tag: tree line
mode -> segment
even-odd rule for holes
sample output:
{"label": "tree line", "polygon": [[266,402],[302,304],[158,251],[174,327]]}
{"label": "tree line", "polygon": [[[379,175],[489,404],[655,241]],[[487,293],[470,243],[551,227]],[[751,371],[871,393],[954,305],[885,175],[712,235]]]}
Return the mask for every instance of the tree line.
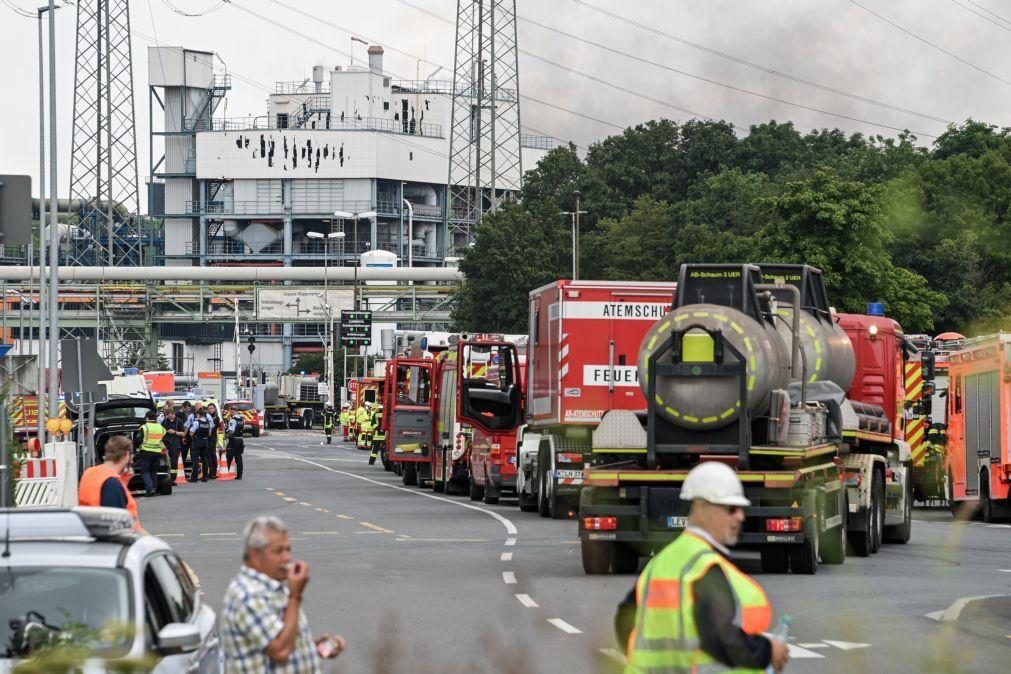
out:
{"label": "tree line", "polygon": [[591,145],[582,158],[574,146],[555,149],[527,174],[519,200],[505,204],[475,227],[475,242],[459,262],[466,279],[458,293],[454,321],[459,330],[523,333],[527,330],[527,292],[561,278],[571,278],[571,220],[561,212],[575,210],[574,192],[581,194],[580,276],[587,279],[676,280],[680,264],[688,262],[805,262],[823,270],[832,302],[840,311],[865,312],[867,302],[880,301],[908,333],[936,333],[947,330],[980,335],[1011,323],[1011,130],[972,120],[950,127],[926,148],[910,132],[891,138],[824,129],[801,134],[791,123],[772,122],[753,126],[742,136],[727,122],[657,120],[631,128]]}

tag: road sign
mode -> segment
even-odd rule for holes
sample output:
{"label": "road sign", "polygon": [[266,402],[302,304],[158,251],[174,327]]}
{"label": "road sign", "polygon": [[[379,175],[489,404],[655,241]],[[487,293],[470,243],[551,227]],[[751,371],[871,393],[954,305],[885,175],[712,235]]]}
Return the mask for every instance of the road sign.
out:
{"label": "road sign", "polygon": [[341,314],[341,345],[350,347],[371,346],[372,322],[372,312],[368,310],[343,310]]}
{"label": "road sign", "polygon": [[354,289],[341,287],[327,288],[311,286],[284,286],[286,287],[256,288],[256,314],[259,319],[320,322],[328,320],[327,305],[335,318],[345,310],[354,308]]}
{"label": "road sign", "polygon": [[0,358],[4,357],[11,349],[14,346],[10,344],[0,344]]}

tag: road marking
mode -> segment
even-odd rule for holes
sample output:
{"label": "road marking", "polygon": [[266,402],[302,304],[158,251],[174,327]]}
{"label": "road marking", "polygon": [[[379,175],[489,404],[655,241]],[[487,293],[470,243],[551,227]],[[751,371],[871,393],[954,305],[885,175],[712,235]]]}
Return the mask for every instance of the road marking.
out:
{"label": "road marking", "polygon": [[999,572],[1010,573],[1011,573],[1011,569],[998,569]]}
{"label": "road marking", "polygon": [[515,594],[515,596],[520,603],[524,606],[528,608],[537,608],[540,606],[527,594]]}
{"label": "road marking", "polygon": [[985,599],[1009,596],[997,594],[995,595],[984,595],[959,598],[946,609],[941,611],[935,611],[927,614],[924,616],[937,621],[957,621],[963,609],[970,603]]}
{"label": "road marking", "polygon": [[302,531],[303,535],[339,535],[340,532],[336,531]]}
{"label": "road marking", "polygon": [[274,488],[268,487],[264,488],[268,491],[275,491]]}
{"label": "road marking", "polygon": [[621,664],[627,664],[626,656],[617,650],[612,648],[600,648],[599,652],[617,662]]}
{"label": "road marking", "polygon": [[511,552],[503,552],[505,553],[501,553],[500,561],[507,562],[512,561],[513,557],[513,553]]}
{"label": "road marking", "polygon": [[805,643],[799,644],[800,647],[810,649],[817,649],[826,648],[829,646],[825,643],[817,642],[815,643]]}
{"label": "road marking", "polygon": [[430,542],[453,543],[486,543],[490,541],[487,539],[482,539],[438,538],[412,538],[408,536],[399,536],[395,540],[406,542]]}
{"label": "road marking", "polygon": [[355,531],[354,534],[380,534],[384,532],[376,531]]}
{"label": "road marking", "polygon": [[328,513],[329,511],[326,509],[321,507],[317,507],[314,509],[318,512],[324,513]]}
{"label": "road marking", "polygon": [[360,521],[359,524],[366,527],[374,530],[381,533],[396,533],[392,530],[388,529],[364,521]]}
{"label": "road marking", "polygon": [[788,651],[791,658],[796,659],[824,659],[825,656],[812,650],[807,649],[793,644],[788,644]]}
{"label": "road marking", "polygon": [[546,621],[567,634],[580,634],[583,632],[560,618],[551,618]]}
{"label": "road marking", "polygon": [[847,651],[870,647],[871,644],[863,643],[857,643],[840,641],[824,640],[824,643],[842,650]]}
{"label": "road marking", "polygon": [[307,502],[299,502],[299,506],[300,505],[308,507],[312,507],[312,504]]}
{"label": "road marking", "polygon": [[508,584],[516,584],[517,580],[514,572],[508,571],[504,571],[502,574],[503,583]]}
{"label": "road marking", "polygon": [[215,533],[214,532],[210,533],[204,533],[198,534],[201,536],[238,536],[237,532],[219,532]]}
{"label": "road marking", "polygon": [[515,546],[516,544],[517,539],[515,538],[508,538],[505,542],[506,547],[507,546]]}
{"label": "road marking", "polygon": [[285,497],[282,499],[288,502],[294,502],[298,499],[296,499],[292,497]]}
{"label": "road marking", "polygon": [[291,459],[312,465],[327,471],[387,488],[400,491],[418,497],[428,498],[486,514],[499,522],[506,530],[507,534],[514,536],[519,534],[515,524],[509,519],[497,512],[471,504],[416,490],[409,489],[345,471],[340,470],[312,461],[302,458],[289,452]]}
{"label": "road marking", "polygon": [[275,491],[274,493],[277,495],[282,497],[285,496],[285,493],[280,491]]}
{"label": "road marking", "polygon": [[159,538],[169,537],[184,537],[187,535],[184,533],[163,533],[159,534],[152,534]]}
{"label": "road marking", "polygon": [[353,520],[354,518],[350,516],[343,514],[337,514],[336,517],[340,519],[347,520]]}
{"label": "road marking", "polygon": [[1000,528],[1011,529],[1011,525],[1007,524],[986,524],[984,528]]}

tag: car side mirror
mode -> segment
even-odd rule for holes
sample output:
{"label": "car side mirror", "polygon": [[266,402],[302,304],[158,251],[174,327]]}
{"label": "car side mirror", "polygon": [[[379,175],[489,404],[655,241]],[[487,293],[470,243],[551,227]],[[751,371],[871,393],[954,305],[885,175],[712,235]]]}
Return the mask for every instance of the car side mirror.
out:
{"label": "car side mirror", "polygon": [[162,655],[172,655],[186,653],[197,650],[201,643],[201,635],[198,627],[188,623],[169,623],[160,630],[157,636],[157,652]]}

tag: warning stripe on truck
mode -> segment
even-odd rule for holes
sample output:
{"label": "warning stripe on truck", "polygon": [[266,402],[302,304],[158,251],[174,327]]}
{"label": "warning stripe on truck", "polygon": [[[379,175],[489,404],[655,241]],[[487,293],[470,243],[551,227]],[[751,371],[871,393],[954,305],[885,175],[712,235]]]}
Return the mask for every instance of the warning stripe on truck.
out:
{"label": "warning stripe on truck", "polygon": [[911,451],[911,457],[914,466],[921,466],[925,457],[927,446],[925,441],[926,437],[926,421],[922,417],[912,419],[907,422],[905,430],[905,440],[909,444]]}
{"label": "warning stripe on truck", "polygon": [[922,394],[923,379],[922,366],[921,362],[905,362],[905,402],[911,403],[920,401]]}

